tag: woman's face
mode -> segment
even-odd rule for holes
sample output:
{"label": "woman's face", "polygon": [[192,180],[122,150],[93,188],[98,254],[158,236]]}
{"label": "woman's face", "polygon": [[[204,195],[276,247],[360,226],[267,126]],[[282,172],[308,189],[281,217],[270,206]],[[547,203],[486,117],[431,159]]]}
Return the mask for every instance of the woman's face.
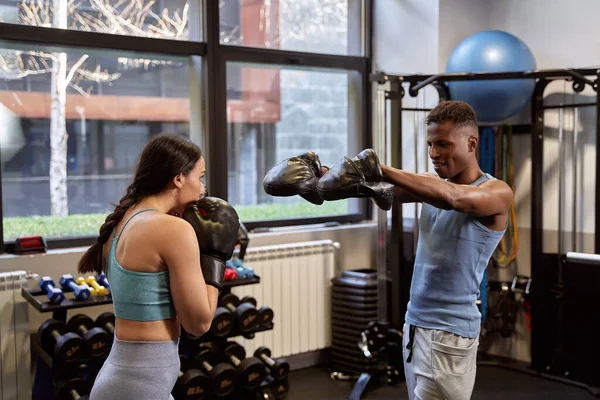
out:
{"label": "woman's face", "polygon": [[180,179],[181,179],[179,187],[178,202],[180,204],[185,208],[190,204],[198,200],[206,195],[206,190],[203,183],[205,172],[205,163],[203,158],[201,157],[187,176],[181,175]]}

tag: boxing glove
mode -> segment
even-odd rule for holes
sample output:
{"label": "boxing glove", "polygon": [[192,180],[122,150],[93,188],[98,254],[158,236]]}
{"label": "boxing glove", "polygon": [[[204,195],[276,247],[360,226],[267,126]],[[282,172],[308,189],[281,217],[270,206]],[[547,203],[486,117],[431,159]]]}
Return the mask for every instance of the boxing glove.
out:
{"label": "boxing glove", "polygon": [[230,259],[234,250],[240,225],[238,214],[233,207],[224,200],[214,197],[205,197],[186,208],[182,217],[191,224],[196,234],[200,250],[201,266],[206,283],[221,290],[226,266],[226,261]]}
{"label": "boxing glove", "polygon": [[322,175],[322,166],[319,158],[317,154],[313,152],[307,152],[284,160],[269,170],[263,180],[263,186],[266,193],[273,196],[286,197],[298,195],[315,205],[321,205],[324,201],[315,190],[317,182]]}
{"label": "boxing glove", "polygon": [[366,197],[371,198],[382,210],[390,210],[393,203],[394,193],[394,185],[388,182],[384,181],[378,157],[374,150],[370,149],[365,149],[354,158],[345,157],[329,169],[317,183],[316,188],[321,198],[327,201],[331,201],[352,198],[361,198]]}
{"label": "boxing glove", "polygon": [[238,255],[238,259],[243,261],[249,242],[249,237],[248,232],[246,228],[243,223],[240,222],[240,227],[238,231],[238,234],[236,244],[240,244],[240,247]]}

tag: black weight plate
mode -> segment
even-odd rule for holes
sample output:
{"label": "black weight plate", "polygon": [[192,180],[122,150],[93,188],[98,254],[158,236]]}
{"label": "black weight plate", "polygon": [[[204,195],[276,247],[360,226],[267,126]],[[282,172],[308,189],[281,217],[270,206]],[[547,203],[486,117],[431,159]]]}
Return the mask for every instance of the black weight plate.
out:
{"label": "black weight plate", "polygon": [[367,329],[369,321],[364,323],[359,323],[348,321],[340,320],[335,318],[331,320],[332,326],[332,328],[336,328],[348,329],[354,332],[361,332]]}
{"label": "black weight plate", "polygon": [[359,296],[370,297],[377,297],[377,293],[378,293],[377,289],[371,289],[355,288],[351,287],[343,286],[332,285],[332,293],[341,294],[346,294]]}
{"label": "black weight plate", "polygon": [[339,333],[339,334],[355,336],[359,337],[362,330],[348,328],[342,327],[336,327],[331,329],[334,334]]}
{"label": "black weight plate", "polygon": [[338,325],[346,326],[354,328],[362,328],[361,330],[366,329],[369,323],[377,319],[375,318],[359,318],[347,313],[343,315],[332,314],[332,323]]}
{"label": "black weight plate", "polygon": [[366,310],[373,311],[377,312],[377,303],[358,303],[342,301],[333,298],[331,304],[337,307],[340,307],[353,310],[359,309],[360,310]]}
{"label": "black weight plate", "polygon": [[333,304],[331,308],[332,315],[340,315],[347,314],[345,315],[351,314],[355,316],[365,318],[369,318],[372,320],[377,320],[377,309],[371,310],[360,310],[354,309],[350,310],[347,308],[342,307],[338,307]]}
{"label": "black weight plate", "polygon": [[332,292],[331,298],[334,300],[356,304],[375,304],[376,306],[378,300],[376,296],[361,296],[352,294],[342,293],[336,293]]}

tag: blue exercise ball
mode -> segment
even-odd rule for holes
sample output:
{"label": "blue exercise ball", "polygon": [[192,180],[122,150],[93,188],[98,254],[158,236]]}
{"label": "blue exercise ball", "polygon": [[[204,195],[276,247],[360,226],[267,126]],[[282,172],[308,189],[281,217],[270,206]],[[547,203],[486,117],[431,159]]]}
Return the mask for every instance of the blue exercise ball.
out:
{"label": "blue exercise ball", "polygon": [[[477,32],[463,40],[453,51],[449,58],[445,71],[449,73],[472,72],[499,72],[524,71],[536,69],[536,64],[534,56],[526,44],[518,38],[506,32],[495,30]],[[513,80],[464,81],[447,83],[451,99],[464,101],[470,104],[476,112],[478,120],[482,122],[500,122],[520,112],[532,96],[536,81],[532,79],[515,79]]]}

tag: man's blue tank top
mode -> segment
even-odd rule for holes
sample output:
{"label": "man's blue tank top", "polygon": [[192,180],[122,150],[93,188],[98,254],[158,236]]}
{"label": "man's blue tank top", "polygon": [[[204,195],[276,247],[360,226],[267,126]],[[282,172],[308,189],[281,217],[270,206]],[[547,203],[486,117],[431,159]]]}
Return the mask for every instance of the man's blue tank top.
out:
{"label": "man's blue tank top", "polygon": [[[506,228],[502,231],[495,231],[485,226],[474,217],[468,214],[451,210],[445,210],[423,203],[420,220],[419,234],[414,269],[406,318],[406,323],[419,327],[447,331],[464,337],[475,338],[480,334],[481,315],[476,304],[483,274],[493,253],[505,232]],[[486,173],[470,185],[477,186],[487,180],[496,178]]]}
{"label": "man's blue tank top", "polygon": [[138,321],[149,321],[169,319],[177,316],[171,295],[168,270],[157,272],[146,272],[134,271],[123,268],[116,259],[116,247],[121,234],[131,219],[141,212],[150,211],[155,209],[144,209],[135,213],[126,221],[118,235],[112,238],[106,268],[106,274],[111,287],[111,293],[116,318]]}

